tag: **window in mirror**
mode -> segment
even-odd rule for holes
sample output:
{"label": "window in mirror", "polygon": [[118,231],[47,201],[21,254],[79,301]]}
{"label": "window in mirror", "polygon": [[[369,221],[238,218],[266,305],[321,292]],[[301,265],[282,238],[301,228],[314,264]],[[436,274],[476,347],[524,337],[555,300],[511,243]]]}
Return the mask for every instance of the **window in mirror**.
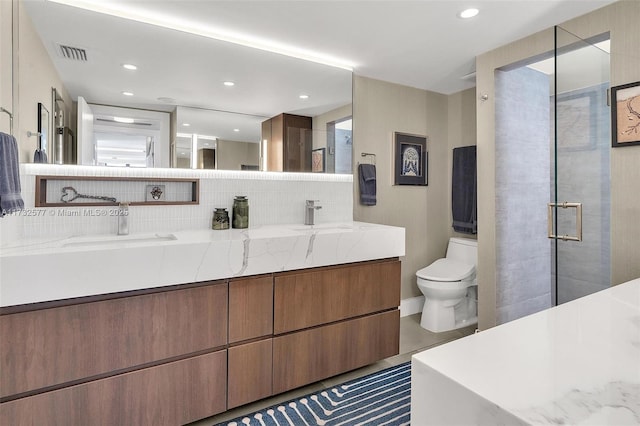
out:
{"label": "window in mirror", "polygon": [[112,132],[105,132],[95,131],[94,134],[96,164],[100,166],[129,167],[153,167],[155,144],[154,137],[150,136],[131,134]]}
{"label": "window in mirror", "polygon": [[349,118],[335,122],[334,130],[335,152],[335,173],[344,174],[352,174],[352,120],[350,116]]}

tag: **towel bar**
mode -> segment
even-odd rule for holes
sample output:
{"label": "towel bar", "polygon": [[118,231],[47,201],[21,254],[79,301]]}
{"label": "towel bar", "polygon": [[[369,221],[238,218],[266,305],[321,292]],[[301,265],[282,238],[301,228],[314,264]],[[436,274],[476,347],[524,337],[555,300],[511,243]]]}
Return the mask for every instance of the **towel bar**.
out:
{"label": "towel bar", "polygon": [[363,152],[361,155],[363,157],[373,157],[372,160],[372,164],[375,165],[376,163],[376,154]]}
{"label": "towel bar", "polygon": [[0,112],[2,112],[6,113],[9,117],[10,125],[10,129],[9,133],[12,137],[13,135],[13,114],[9,111],[2,107],[0,107]]}

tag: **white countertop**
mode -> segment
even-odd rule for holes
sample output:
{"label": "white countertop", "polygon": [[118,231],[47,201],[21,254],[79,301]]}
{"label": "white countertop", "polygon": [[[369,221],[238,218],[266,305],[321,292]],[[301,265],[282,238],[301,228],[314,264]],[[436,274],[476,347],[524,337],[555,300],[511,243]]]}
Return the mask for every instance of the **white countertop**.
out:
{"label": "white countertop", "polygon": [[27,241],[23,241],[18,245],[0,247],[0,306],[8,306],[180,284],[347,263],[377,259],[405,256],[405,228],[359,222],[346,222],[307,226],[298,224],[265,226],[246,229],[184,231],[172,233],[120,236],[89,236]]}
{"label": "white countertop", "polygon": [[416,426],[431,425],[510,424],[562,424],[617,425],[640,424],[640,279],[629,282],[414,355],[412,359],[412,391],[411,424]]}

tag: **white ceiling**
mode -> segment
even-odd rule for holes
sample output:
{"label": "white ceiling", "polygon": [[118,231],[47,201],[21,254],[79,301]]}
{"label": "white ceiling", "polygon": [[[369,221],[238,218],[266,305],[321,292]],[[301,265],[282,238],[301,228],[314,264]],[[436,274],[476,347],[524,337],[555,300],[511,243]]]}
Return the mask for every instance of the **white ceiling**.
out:
{"label": "white ceiling", "polygon": [[[614,0],[506,0],[384,1],[350,0],[317,1],[309,0],[286,1],[148,0],[100,0],[111,5],[133,8],[141,14],[244,35],[311,51],[354,63],[354,74],[447,94],[473,87],[474,80],[461,78],[475,71],[475,56],[608,4]],[[82,95],[90,102],[116,105],[147,106],[158,104],[158,98],[172,98],[168,103],[238,112],[268,117],[284,112],[312,115],[349,103],[351,96],[351,80],[343,70],[253,49],[87,11],[42,0],[22,0],[72,97]],[[91,61],[81,65],[60,58],[55,52],[56,42],[86,48]],[[458,19],[457,13],[469,6],[479,8],[479,15],[469,20]],[[134,72],[122,70],[120,64],[134,62],[140,67]],[[135,99],[123,99],[122,90],[135,90]],[[220,84],[225,80],[234,80],[237,86],[229,89]],[[304,102],[297,97],[304,91],[312,96]]]}

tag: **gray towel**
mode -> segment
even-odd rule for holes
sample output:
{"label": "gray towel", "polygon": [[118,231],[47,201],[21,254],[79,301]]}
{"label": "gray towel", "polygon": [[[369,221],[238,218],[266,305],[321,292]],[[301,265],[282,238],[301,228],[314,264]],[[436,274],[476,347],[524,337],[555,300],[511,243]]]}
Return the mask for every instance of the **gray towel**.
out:
{"label": "gray towel", "polygon": [[358,168],[359,176],[359,181],[360,203],[367,206],[372,206],[376,205],[376,166],[372,164],[359,164]]}
{"label": "gray towel", "polygon": [[36,149],[34,153],[34,158],[33,162],[36,163],[48,163],[48,161],[47,156],[45,151],[38,149]]}
{"label": "gray towel", "polygon": [[0,217],[12,212],[24,209],[24,203],[20,193],[21,189],[20,184],[18,154],[17,142],[13,136],[0,132],[0,208],[1,212]]}
{"label": "gray towel", "polygon": [[452,205],[453,227],[455,231],[468,234],[477,234],[477,199],[476,146],[467,146],[469,147],[455,148],[453,152],[452,189]]}

